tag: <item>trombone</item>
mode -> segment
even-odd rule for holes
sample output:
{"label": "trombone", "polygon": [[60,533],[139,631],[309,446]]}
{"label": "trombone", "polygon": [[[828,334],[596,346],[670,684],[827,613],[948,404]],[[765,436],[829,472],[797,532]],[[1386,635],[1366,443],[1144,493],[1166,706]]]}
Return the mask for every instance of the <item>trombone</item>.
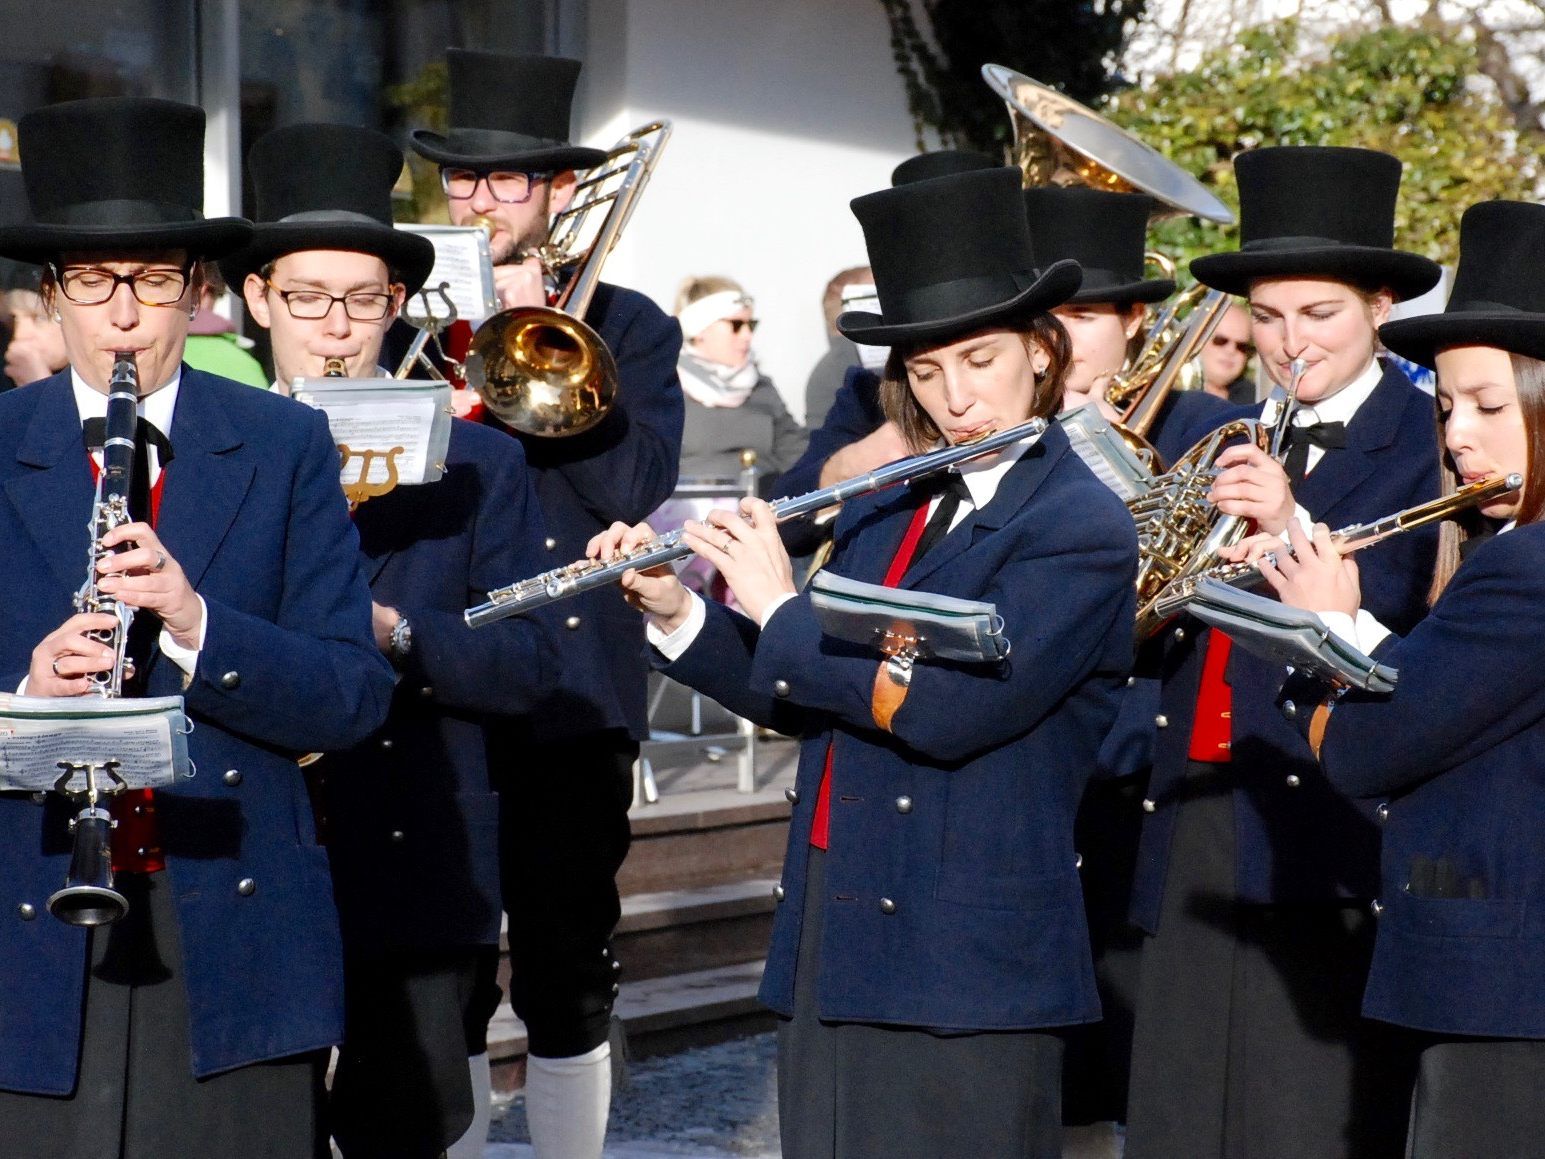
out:
{"label": "trombone", "polygon": [[[556,215],[547,242],[532,252],[550,277],[572,268],[573,275],[553,306],[525,306],[504,310],[488,318],[474,334],[466,360],[466,382],[477,390],[489,412],[516,431],[540,437],[569,437],[598,425],[614,405],[619,378],[614,357],[596,331],[582,320],[599,285],[601,267],[620,237],[672,131],[670,121],[656,119],[626,134],[609,152],[602,164],[587,172],[576,187],[574,203]],[[606,214],[586,243],[587,222],[604,205]]]}

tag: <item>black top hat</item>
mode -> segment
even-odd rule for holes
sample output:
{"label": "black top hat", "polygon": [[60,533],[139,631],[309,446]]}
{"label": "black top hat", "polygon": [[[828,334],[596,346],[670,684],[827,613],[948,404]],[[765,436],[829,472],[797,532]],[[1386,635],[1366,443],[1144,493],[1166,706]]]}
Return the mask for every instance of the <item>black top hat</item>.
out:
{"label": "black top hat", "polygon": [[1023,194],[1034,251],[1041,261],[1073,259],[1083,268],[1083,283],[1071,303],[1102,303],[1157,302],[1169,296],[1176,289],[1173,279],[1143,279],[1147,229],[1155,202],[1148,195],[1120,193],[1077,187],[1044,186],[1026,189]]}
{"label": "black top hat", "polygon": [[979,152],[960,150],[940,150],[913,156],[898,164],[893,170],[890,183],[894,187],[945,175],[1001,167],[1003,163]]}
{"label": "black top hat", "polygon": [[1205,256],[1191,261],[1191,273],[1206,285],[1231,294],[1246,295],[1252,280],[1269,277],[1322,277],[1373,289],[1388,287],[1397,300],[1418,296],[1435,286],[1441,275],[1440,267],[1422,256],[1393,249],[1395,205],[1403,166],[1397,158],[1379,151],[1341,147],[1269,147],[1241,153],[1234,160],[1241,207],[1241,246],[1238,252]]}
{"label": "black top hat", "polygon": [[864,345],[890,345],[941,340],[1024,319],[1066,301],[1079,287],[1081,275],[1077,262],[1062,261],[1037,270],[1025,217],[1018,172],[1004,167],[943,176],[865,195],[850,202],[864,232],[882,315],[849,310],[838,317],[836,326],[847,338]]}
{"label": "black top hat", "polygon": [[256,224],[250,244],[220,263],[228,284],[238,288],[244,278],[283,254],[306,250],[358,250],[382,258],[404,283],[409,294],[417,292],[431,272],[436,257],[433,245],[427,238],[392,227],[391,192],[402,170],[403,153],[388,137],[371,129],[335,124],[299,124],[273,130],[255,141],[247,157],[254,192]]}
{"label": "black top hat", "polygon": [[247,242],[252,224],[241,218],[203,219],[204,112],[201,108],[159,99],[131,97],[85,99],[46,106],[23,116],[18,125],[23,175],[34,222],[0,228],[0,255],[41,263],[67,251],[99,251],[187,249],[193,257],[215,258]]}
{"label": "black top hat", "polygon": [[502,168],[528,172],[556,172],[597,167],[605,159],[607,151],[573,145],[569,142],[572,100],[582,63],[572,59],[534,55],[506,55],[458,49],[447,49],[450,88],[449,129],[446,134],[420,129],[410,134],[413,149],[437,164],[487,170]]}
{"label": "black top hat", "polygon": [[1436,353],[1443,348],[1461,345],[1489,346],[1545,360],[1545,283],[1538,274],[1545,261],[1545,205],[1493,199],[1470,207],[1462,217],[1459,261],[1453,288],[1444,312],[1392,321],[1379,328],[1380,338],[1392,352],[1428,368],[1434,367]]}

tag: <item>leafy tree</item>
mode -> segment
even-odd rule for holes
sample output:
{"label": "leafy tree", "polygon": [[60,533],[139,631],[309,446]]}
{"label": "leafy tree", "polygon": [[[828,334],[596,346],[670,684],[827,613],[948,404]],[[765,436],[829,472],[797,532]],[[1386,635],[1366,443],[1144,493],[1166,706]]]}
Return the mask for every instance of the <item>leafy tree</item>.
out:
{"label": "leafy tree", "polygon": [[[1231,158],[1240,151],[1264,145],[1347,145],[1381,149],[1406,163],[1396,221],[1396,245],[1451,264],[1457,257],[1458,222],[1465,207],[1488,198],[1533,199],[1540,175],[1538,134],[1518,131],[1509,110],[1490,85],[1469,83],[1478,71],[1476,44],[1438,23],[1345,31],[1330,37],[1323,52],[1308,57],[1300,51],[1301,27],[1292,18],[1246,30],[1235,43],[1206,54],[1196,69],[1156,78],[1151,84],[1123,91],[1106,101],[1106,114],[1209,185],[1229,206],[1238,208]],[[1156,247],[1182,260],[1236,246],[1236,230],[1186,218],[1169,221],[1156,230]]]}
{"label": "leafy tree", "polygon": [[[1115,69],[1135,22],[1142,16],[1147,0],[880,0],[889,21],[893,54],[906,89],[920,149],[931,130],[946,147],[975,149],[994,154],[1001,152],[1009,136],[1009,123],[1002,101],[981,81],[980,68],[987,62],[1004,64],[1089,104],[1121,85]],[[917,16],[919,8],[927,26],[926,35]]]}

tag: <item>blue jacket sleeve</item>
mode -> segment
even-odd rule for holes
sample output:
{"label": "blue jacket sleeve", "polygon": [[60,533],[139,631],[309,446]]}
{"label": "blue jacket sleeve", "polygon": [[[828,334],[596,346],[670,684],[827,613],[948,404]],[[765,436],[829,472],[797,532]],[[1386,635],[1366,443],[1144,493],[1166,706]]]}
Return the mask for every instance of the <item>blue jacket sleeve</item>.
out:
{"label": "blue jacket sleeve", "polygon": [[[538,698],[548,694],[558,672],[556,612],[546,609],[527,615],[508,617],[475,630],[467,625],[461,611],[409,605],[398,608],[411,622],[415,644],[402,678],[431,687],[436,705],[472,713],[516,715],[529,711]],[[501,438],[496,470],[477,510],[467,594],[469,604],[484,601],[487,592],[516,579],[538,574],[547,567],[546,531],[536,494],[518,442]]]}
{"label": "blue jacket sleeve", "polygon": [[[1106,652],[1109,633],[1118,629],[1130,638],[1136,558],[1135,533],[1129,522],[1118,528],[1103,520],[1066,520],[1046,542],[1026,542],[1005,563],[979,598],[996,604],[1012,644],[1011,656],[997,665],[918,664],[914,667],[909,695],[892,720],[892,733],[910,748],[937,762],[959,761],[1030,731],[1094,670]],[[852,728],[875,731],[870,704],[879,660],[872,652],[844,647],[824,638],[808,596],[800,596],[779,607],[759,636],[751,673],[750,690],[763,695],[786,683],[789,702],[828,712]]]}
{"label": "blue jacket sleeve", "polygon": [[374,732],[386,719],[393,688],[391,668],[375,646],[371,629],[371,600],[360,563],[357,538],[339,489],[339,457],[323,412],[309,416],[309,439],[298,464],[291,491],[278,616],[273,621],[236,609],[206,595],[207,619],[204,645],[185,693],[186,708],[246,737],[284,748],[332,750],[350,748]]}
{"label": "blue jacket sleeve", "polygon": [[[810,431],[805,449],[799,460],[772,484],[767,493],[777,496],[792,497],[819,489],[822,467],[836,451],[874,432],[884,421],[878,397],[879,379],[859,365],[849,369],[823,424]],[[810,517],[783,524],[779,531],[791,555],[809,555],[826,539],[830,529],[817,526]]]}
{"label": "blue jacket sleeve", "polygon": [[530,465],[565,475],[588,511],[604,524],[619,521],[631,524],[643,520],[669,497],[676,484],[681,454],[684,402],[676,367],[681,345],[680,325],[641,295],[604,286],[587,319],[594,323],[616,358],[619,382],[615,405],[606,418],[588,432],[563,439],[523,439]]}
{"label": "blue jacket sleeve", "polygon": [[1402,791],[1467,761],[1545,717],[1545,683],[1537,677],[1545,663],[1545,559],[1540,536],[1527,527],[1498,537],[1470,556],[1429,615],[1403,639],[1380,651],[1380,660],[1399,669],[1397,688],[1386,696],[1349,692],[1332,711],[1320,757],[1328,778],[1352,797],[1371,797]]}

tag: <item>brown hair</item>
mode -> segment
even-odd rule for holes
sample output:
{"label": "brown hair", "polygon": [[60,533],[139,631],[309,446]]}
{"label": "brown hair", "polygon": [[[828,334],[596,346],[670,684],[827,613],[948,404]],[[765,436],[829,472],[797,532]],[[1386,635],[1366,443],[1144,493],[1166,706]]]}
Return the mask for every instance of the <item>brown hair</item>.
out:
{"label": "brown hair", "polygon": [[677,292],[673,313],[679,315],[687,305],[716,293],[731,291],[744,294],[744,288],[736,281],[726,276],[714,275],[686,277]]}
{"label": "brown hair", "polygon": [[[886,418],[897,424],[910,446],[917,451],[927,450],[943,436],[916,398],[907,377],[906,361],[924,351],[945,344],[941,341],[891,347],[880,386],[880,401]],[[1020,335],[1028,355],[1034,345],[1040,346],[1050,358],[1047,369],[1037,377],[1029,417],[1052,417],[1060,410],[1066,373],[1071,361],[1071,344],[1063,325],[1050,313],[1037,313],[1028,322],[1002,327]],[[949,337],[948,342],[955,342],[971,335]]]}
{"label": "brown hair", "polygon": [[[1545,514],[1545,361],[1512,352],[1510,356],[1521,416],[1525,427],[1527,456],[1523,489],[1515,519],[1519,525],[1540,521]],[[1483,518],[1477,509],[1472,508],[1440,526],[1438,554],[1433,582],[1429,592],[1429,604],[1435,602],[1455,573],[1461,560],[1460,545],[1474,534]],[[1443,495],[1453,494],[1458,488],[1457,474],[1444,448],[1439,459]],[[1440,448],[1444,446],[1441,420],[1437,425]]]}

